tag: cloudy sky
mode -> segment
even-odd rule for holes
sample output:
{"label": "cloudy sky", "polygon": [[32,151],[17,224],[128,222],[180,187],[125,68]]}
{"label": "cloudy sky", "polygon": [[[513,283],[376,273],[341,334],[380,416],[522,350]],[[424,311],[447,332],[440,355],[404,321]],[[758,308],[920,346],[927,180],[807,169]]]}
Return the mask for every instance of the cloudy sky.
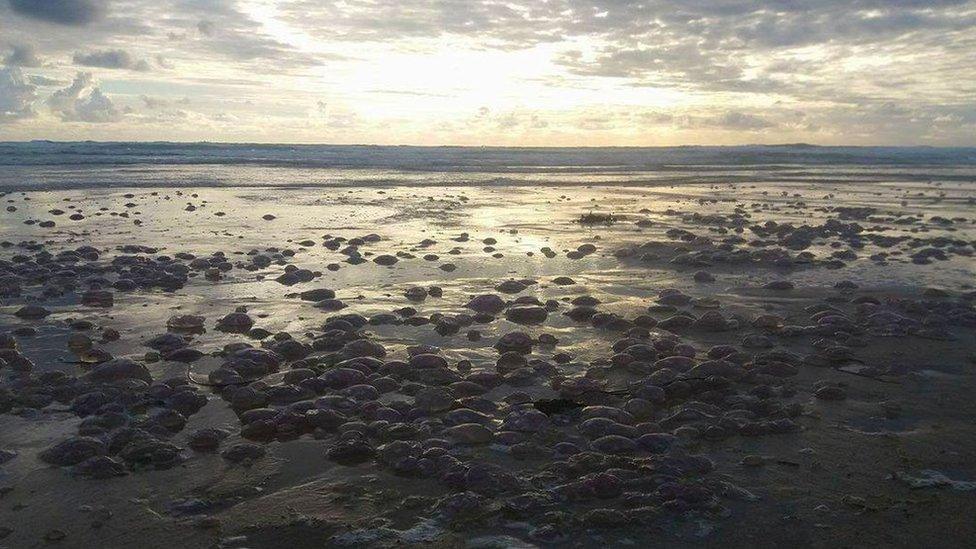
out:
{"label": "cloudy sky", "polygon": [[641,145],[767,143],[976,145],[976,0],[320,0],[0,0],[0,140],[43,139],[155,140],[500,145]]}

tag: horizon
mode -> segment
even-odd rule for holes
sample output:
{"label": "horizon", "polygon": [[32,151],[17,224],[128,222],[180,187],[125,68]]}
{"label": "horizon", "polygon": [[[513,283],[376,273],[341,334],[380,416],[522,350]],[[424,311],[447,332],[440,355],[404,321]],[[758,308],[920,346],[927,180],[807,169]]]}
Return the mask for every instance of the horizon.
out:
{"label": "horizon", "polygon": [[327,4],[297,0],[129,0],[59,0],[52,2],[0,1],[0,141],[50,140],[136,142],[183,142],[495,147],[650,147],[809,143],[819,146],[976,147],[976,70],[969,53],[976,48],[976,0],[859,0],[848,3],[825,0],[803,3],[736,0],[719,5],[671,0],[552,0],[548,2],[352,1]]}
{"label": "horizon", "polygon": [[150,140],[63,140],[39,138],[20,140],[0,140],[0,145],[10,145],[40,143],[67,144],[90,144],[109,145],[113,144],[168,145],[222,145],[251,146],[346,147],[410,148],[521,149],[654,149],[687,148],[811,148],[827,149],[836,148],[862,149],[976,149],[976,145],[941,145],[913,144],[897,145],[865,144],[847,145],[843,144],[789,143],[746,143],[732,144],[688,143],[669,145],[516,145],[500,145],[484,144],[478,145],[393,143],[389,144],[369,143],[307,142],[269,141],[265,142],[249,141],[210,141],[206,140],[190,141]]}

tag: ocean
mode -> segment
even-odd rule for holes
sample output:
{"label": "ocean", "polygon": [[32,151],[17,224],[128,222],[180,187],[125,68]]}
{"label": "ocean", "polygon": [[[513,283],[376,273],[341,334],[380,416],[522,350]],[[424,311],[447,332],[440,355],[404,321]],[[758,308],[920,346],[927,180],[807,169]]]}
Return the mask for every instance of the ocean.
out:
{"label": "ocean", "polygon": [[976,148],[886,147],[827,147],[800,145],[713,147],[599,148],[534,148],[295,145],[188,143],[31,142],[0,142],[0,190],[42,190],[106,188],[278,186],[315,187],[405,186],[608,185],[640,186],[715,183],[783,183],[958,182],[976,182]]}

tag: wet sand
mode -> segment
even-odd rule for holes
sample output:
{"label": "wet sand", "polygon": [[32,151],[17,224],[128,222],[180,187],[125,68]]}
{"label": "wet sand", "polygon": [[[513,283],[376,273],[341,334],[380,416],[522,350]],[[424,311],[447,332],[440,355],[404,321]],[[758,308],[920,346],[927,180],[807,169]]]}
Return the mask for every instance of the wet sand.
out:
{"label": "wet sand", "polygon": [[[7,193],[1,241],[0,372],[0,547],[123,547],[524,546],[829,547],[857,545],[963,547],[972,539],[976,496],[974,369],[976,207],[971,181],[857,185],[782,183],[632,187],[151,188]],[[580,224],[586,213],[613,214],[613,223]],[[203,317],[200,330],[184,318]]]}

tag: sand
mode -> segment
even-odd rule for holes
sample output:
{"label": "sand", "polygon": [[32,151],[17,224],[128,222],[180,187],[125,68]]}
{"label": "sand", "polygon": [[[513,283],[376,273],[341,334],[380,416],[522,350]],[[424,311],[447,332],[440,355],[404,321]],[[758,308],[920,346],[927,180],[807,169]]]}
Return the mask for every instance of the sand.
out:
{"label": "sand", "polygon": [[[8,334],[2,375],[6,410],[0,417],[0,450],[11,452],[0,468],[0,546],[120,547],[527,546],[825,547],[862,545],[962,547],[975,535],[974,405],[976,220],[971,183],[911,182],[852,187],[808,182],[634,187],[216,188],[71,190],[6,194],[1,254],[4,275],[0,331]],[[44,451],[82,432],[104,446],[108,458],[58,467]],[[114,437],[131,426],[148,431],[159,453],[125,446]],[[161,338],[171,317],[202,316],[204,330]],[[226,432],[215,451],[191,449],[194,433],[213,427]],[[499,308],[481,314],[465,305],[486,293]],[[613,223],[578,223],[587,214],[613,213]],[[266,350],[243,368],[242,344]],[[555,399],[565,404],[546,416],[539,404]],[[107,396],[96,404],[79,401],[94,391]],[[183,346],[200,352],[168,355]]]}

